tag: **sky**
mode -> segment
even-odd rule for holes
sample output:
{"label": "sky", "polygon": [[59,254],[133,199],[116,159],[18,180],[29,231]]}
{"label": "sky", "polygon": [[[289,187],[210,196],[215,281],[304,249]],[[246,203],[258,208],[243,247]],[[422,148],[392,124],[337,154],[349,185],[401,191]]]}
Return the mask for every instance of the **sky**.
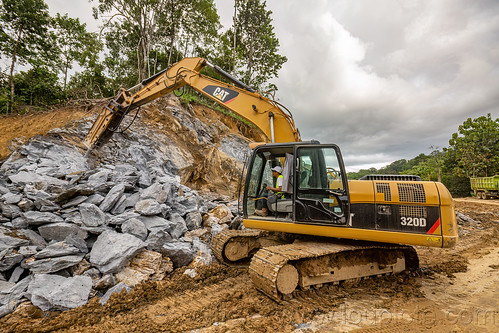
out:
{"label": "sky", "polygon": [[[410,159],[422,153],[431,153],[430,146],[440,148],[447,147],[450,137],[467,118],[475,118],[490,113],[494,119],[499,117],[499,0],[441,0],[437,1],[397,0],[316,0],[312,1],[292,0],[267,0],[267,7],[272,13],[274,31],[280,42],[279,53],[289,58],[274,81],[278,88],[276,99],[290,110],[304,140],[318,139],[321,143],[334,143],[340,146],[348,171],[356,171],[362,168],[381,167],[400,159]],[[97,3],[84,0],[46,0],[52,15],[57,12],[80,18],[91,31],[98,31],[99,23],[92,18],[92,7]],[[233,0],[214,0],[222,23],[226,28],[232,24]]]}

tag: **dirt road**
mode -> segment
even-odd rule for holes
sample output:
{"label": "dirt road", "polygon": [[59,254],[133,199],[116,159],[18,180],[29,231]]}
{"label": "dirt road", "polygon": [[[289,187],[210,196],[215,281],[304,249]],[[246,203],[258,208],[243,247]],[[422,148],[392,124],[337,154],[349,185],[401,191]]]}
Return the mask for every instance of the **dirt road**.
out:
{"label": "dirt road", "polygon": [[80,308],[60,313],[54,312],[44,314],[29,306],[21,306],[15,313],[0,319],[0,331],[5,332],[33,332],[64,331],[79,332],[128,331],[155,332],[159,331],[178,332],[190,331],[203,332],[382,332],[498,332],[499,326],[499,201],[478,201],[468,200],[456,200],[457,210],[472,219],[459,225],[460,239],[457,246],[451,249],[439,249],[417,248],[422,268],[417,272],[364,280],[360,282],[326,286],[313,290],[296,292],[292,300],[278,304],[254,289],[245,268],[234,268],[215,265],[197,270],[198,275],[193,278],[178,271],[164,281],[140,285],[127,294],[114,296],[106,306],[101,306],[97,298]]}

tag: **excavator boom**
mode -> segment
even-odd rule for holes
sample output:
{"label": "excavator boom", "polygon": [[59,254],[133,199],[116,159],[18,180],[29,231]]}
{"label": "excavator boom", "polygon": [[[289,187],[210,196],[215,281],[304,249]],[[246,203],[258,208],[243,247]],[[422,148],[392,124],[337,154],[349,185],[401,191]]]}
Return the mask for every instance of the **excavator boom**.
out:
{"label": "excavator boom", "polygon": [[[126,114],[155,99],[165,95],[184,86],[188,85],[203,95],[229,110],[241,116],[262,130],[269,142],[292,142],[301,141],[299,133],[296,128],[291,114],[283,110],[278,103],[262,95],[230,75],[218,67],[210,64],[206,59],[196,57],[192,58],[185,58],[167,69],[141,82],[139,90],[132,94],[131,92],[135,87],[128,90],[122,89],[116,98],[108,103],[94,123],[84,142],[90,148],[104,144],[117,130],[122,120]],[[205,66],[209,66],[226,78],[232,81],[234,85],[225,83],[199,73]]]}

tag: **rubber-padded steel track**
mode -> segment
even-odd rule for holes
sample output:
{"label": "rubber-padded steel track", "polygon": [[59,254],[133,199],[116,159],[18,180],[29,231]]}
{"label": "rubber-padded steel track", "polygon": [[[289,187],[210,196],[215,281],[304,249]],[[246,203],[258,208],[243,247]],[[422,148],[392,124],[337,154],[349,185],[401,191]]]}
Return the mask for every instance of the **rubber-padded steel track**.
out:
{"label": "rubber-padded steel track", "polygon": [[297,243],[268,247],[260,249],[253,257],[249,268],[249,272],[255,286],[270,297],[277,301],[281,300],[282,296],[277,287],[277,280],[279,272],[287,263],[291,263],[306,259],[317,258],[330,255],[341,255],[355,251],[371,249],[382,251],[393,250],[402,250],[406,258],[406,268],[413,268],[418,266],[417,254],[413,248],[409,246],[384,244],[378,245],[365,245],[343,244],[320,242],[295,242]]}

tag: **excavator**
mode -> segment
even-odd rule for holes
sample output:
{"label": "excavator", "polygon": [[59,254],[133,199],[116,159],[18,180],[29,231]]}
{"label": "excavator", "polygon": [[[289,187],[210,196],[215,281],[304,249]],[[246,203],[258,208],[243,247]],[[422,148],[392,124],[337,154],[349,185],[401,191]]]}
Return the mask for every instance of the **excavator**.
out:
{"label": "excavator", "polygon": [[[225,264],[232,265],[249,264],[249,272],[255,287],[277,301],[291,297],[297,287],[304,290],[326,284],[397,273],[419,267],[419,259],[413,245],[446,248],[453,247],[458,239],[456,217],[452,197],[444,185],[438,182],[422,181],[417,176],[385,175],[372,175],[362,180],[348,180],[340,149],[336,144],[322,144],[317,141],[302,141],[291,114],[284,106],[266,97],[203,58],[192,57],[184,59],[128,90],[122,89],[118,95],[105,106],[85,138],[85,144],[92,149],[104,144],[118,129],[123,119],[128,113],[157,98],[187,85],[201,94],[251,122],[265,134],[267,142],[251,143],[252,152],[246,164],[242,202],[243,230],[225,230],[214,237],[211,244],[214,255]],[[278,166],[282,172],[282,191],[273,203],[267,202],[268,214],[258,214],[258,203],[266,199],[264,188],[277,183],[271,170]],[[200,73],[206,65],[232,83],[226,83]]]}

